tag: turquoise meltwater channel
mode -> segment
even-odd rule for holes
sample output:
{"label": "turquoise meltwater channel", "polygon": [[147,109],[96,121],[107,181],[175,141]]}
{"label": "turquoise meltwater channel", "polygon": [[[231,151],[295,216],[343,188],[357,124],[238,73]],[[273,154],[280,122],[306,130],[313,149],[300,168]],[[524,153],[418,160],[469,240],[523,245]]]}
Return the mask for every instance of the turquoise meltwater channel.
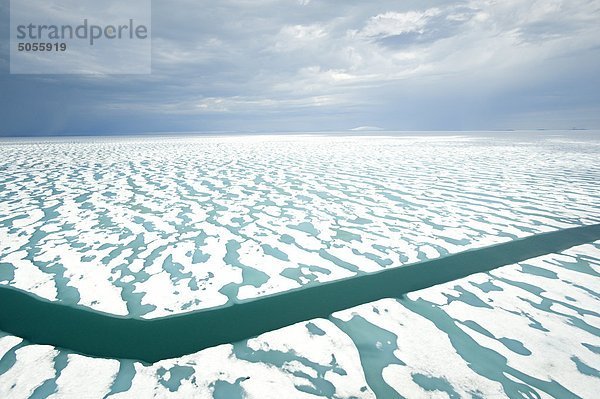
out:
{"label": "turquoise meltwater channel", "polygon": [[389,269],[379,272],[321,284],[218,307],[154,319],[146,319],[117,316],[85,308],[49,301],[8,286],[0,286],[0,329],[37,344],[47,344],[98,357],[134,359],[150,363],[199,351],[216,345],[238,341],[305,320],[329,316],[333,312],[389,297],[398,297],[406,293],[551,253],[559,252],[578,245],[600,240],[600,223],[535,235],[491,246],[467,251],[437,259]]}

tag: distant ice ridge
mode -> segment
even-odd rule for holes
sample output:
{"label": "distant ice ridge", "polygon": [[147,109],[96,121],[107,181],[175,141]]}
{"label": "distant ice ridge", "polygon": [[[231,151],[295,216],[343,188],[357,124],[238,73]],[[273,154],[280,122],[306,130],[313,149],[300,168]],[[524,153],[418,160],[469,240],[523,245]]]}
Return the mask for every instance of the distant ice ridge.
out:
{"label": "distant ice ridge", "polygon": [[542,232],[600,221],[600,143],[570,132],[559,137],[555,134],[523,135],[515,133],[371,137],[290,136],[85,139],[11,142],[0,143],[0,281],[49,299],[73,303],[116,314],[150,318],[209,307],[432,258]]}
{"label": "distant ice ridge", "polygon": [[515,397],[557,398],[568,397],[594,398],[599,388],[600,347],[598,303],[600,268],[600,241],[555,253],[412,293],[402,299],[385,299],[336,313],[328,319],[315,319],[264,334],[248,340],[211,348],[197,353],[148,365],[128,360],[90,358],[48,346],[27,344],[19,338],[0,333],[0,397],[69,399],[90,398],[126,399],[133,398],[259,399],[300,398],[394,398]]}

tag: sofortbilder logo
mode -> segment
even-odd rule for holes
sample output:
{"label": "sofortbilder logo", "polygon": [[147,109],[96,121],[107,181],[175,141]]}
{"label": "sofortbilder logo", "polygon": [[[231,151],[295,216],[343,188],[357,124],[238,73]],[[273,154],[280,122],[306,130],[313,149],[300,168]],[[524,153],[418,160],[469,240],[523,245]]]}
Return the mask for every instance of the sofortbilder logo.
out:
{"label": "sofortbilder logo", "polygon": [[151,70],[151,11],[150,0],[13,0],[10,7],[11,21],[11,31],[10,72],[14,74],[149,74]]}

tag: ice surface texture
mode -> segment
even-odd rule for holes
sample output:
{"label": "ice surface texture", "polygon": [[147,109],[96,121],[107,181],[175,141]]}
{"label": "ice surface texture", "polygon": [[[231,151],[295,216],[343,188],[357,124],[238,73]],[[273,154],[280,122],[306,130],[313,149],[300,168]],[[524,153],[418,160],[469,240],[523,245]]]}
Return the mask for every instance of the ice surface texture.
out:
{"label": "ice surface texture", "polygon": [[401,299],[385,299],[336,313],[327,319],[314,319],[249,339],[204,350],[193,354],[148,365],[136,361],[92,358],[50,346],[32,345],[14,336],[0,334],[0,396],[11,398],[107,398],[114,399],[161,398],[248,398],[253,399],[322,398],[505,398],[594,398],[600,387],[599,369],[600,351],[598,296],[600,289],[600,241],[551,254],[412,293]]}
{"label": "ice surface texture", "polygon": [[112,358],[126,358],[152,362],[185,355],[217,345],[241,340],[312,318],[329,317],[333,312],[385,298],[399,297],[405,293],[458,279],[478,272],[489,271],[498,267],[550,253],[568,249],[573,246],[600,240],[600,224],[546,233],[432,260],[308,287],[219,307],[150,320],[128,318],[97,312],[85,307],[62,304],[42,299],[12,288],[0,287],[0,316],[0,329],[39,344],[49,344],[73,350],[87,355]]}
{"label": "ice surface texture", "polygon": [[[7,141],[0,144],[0,283],[69,305],[74,304],[118,315],[151,318],[209,308],[287,290],[386,269],[548,231],[599,223],[600,142],[596,133],[546,132],[537,134],[510,133],[380,137],[297,137],[132,138]],[[149,365],[130,360],[92,358],[48,345],[35,345],[9,334],[0,334],[0,397],[19,398],[315,398],[473,397],[594,398],[600,390],[600,318],[598,314],[600,241],[411,293],[400,299],[384,299],[240,341]]]}
{"label": "ice surface texture", "polygon": [[149,318],[209,308],[313,284],[364,274],[543,232],[599,222],[600,216],[598,181],[600,145],[597,140],[576,141],[553,134],[533,135],[498,133],[492,136],[473,134],[463,136],[331,137],[266,136],[258,137],[77,139],[58,141],[16,141],[0,143],[0,282],[64,304],[78,304],[113,314]]}

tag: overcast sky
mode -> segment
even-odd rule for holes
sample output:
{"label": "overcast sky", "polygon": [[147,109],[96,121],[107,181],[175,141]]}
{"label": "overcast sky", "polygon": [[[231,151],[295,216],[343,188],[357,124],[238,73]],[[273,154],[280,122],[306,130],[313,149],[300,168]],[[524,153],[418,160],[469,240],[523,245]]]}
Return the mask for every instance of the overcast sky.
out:
{"label": "overcast sky", "polygon": [[152,75],[9,75],[9,0],[0,0],[0,38],[0,135],[111,134],[145,132],[198,131],[304,131],[346,130],[362,126],[374,126],[389,130],[461,130],[553,128],[600,128],[600,1],[563,0],[383,1],[286,0],[152,1]]}

